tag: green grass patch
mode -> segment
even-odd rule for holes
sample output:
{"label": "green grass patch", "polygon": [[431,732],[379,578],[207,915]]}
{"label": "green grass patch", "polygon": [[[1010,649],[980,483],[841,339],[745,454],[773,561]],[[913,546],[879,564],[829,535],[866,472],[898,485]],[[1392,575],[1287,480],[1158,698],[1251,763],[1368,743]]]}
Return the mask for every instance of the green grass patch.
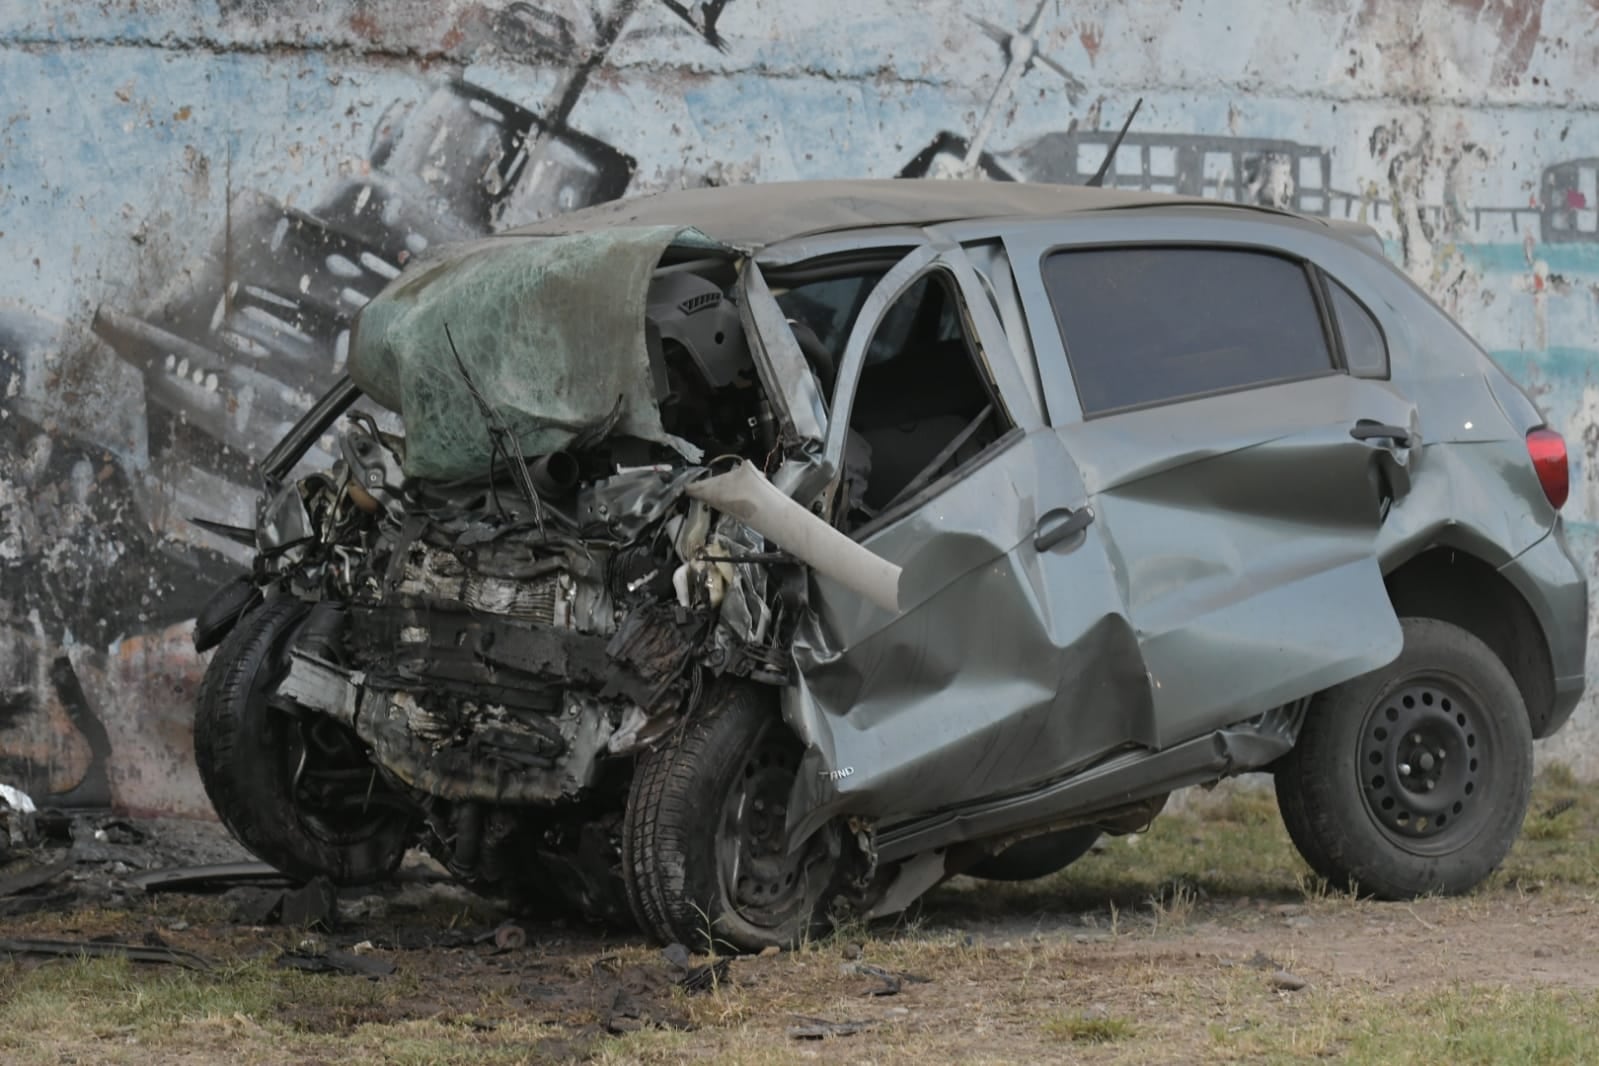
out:
{"label": "green grass patch", "polygon": [[77,1036],[99,1036],[113,1033],[153,1038],[185,1022],[239,1016],[255,1018],[267,1016],[287,996],[310,991],[292,979],[295,975],[272,971],[260,963],[246,963],[208,974],[184,970],[137,974],[125,959],[108,958],[54,962],[27,970],[0,971],[0,1045],[8,1039],[47,1030],[69,1029]]}
{"label": "green grass patch", "polygon": [[1091,1044],[1110,1044],[1131,1040],[1136,1034],[1136,1029],[1132,1023],[1122,1018],[1107,1016],[1083,1015],[1065,1015],[1047,1019],[1043,1024],[1043,1030],[1048,1037],[1056,1041]]}
{"label": "green grass patch", "polygon": [[1566,765],[1552,764],[1544,768],[1537,777],[1521,837],[1497,877],[1500,883],[1523,887],[1561,884],[1588,888],[1599,887],[1599,799],[1594,785],[1580,783]]}
{"label": "green grass patch", "polygon": [[1599,998],[1558,992],[1546,989],[1472,988],[1466,987],[1411,998],[1398,1010],[1373,1012],[1348,1045],[1347,1061],[1357,1066],[1382,1063],[1397,1066],[1449,1063],[1459,1066],[1492,1066],[1504,1063],[1570,1064],[1599,1062]]}
{"label": "green grass patch", "polygon": [[1237,1003],[1231,1018],[1209,1024],[1209,1057],[1214,1060],[1280,1063],[1334,1060],[1354,1066],[1494,1066],[1511,1063],[1572,1064],[1599,1062],[1599,1001],[1594,996],[1540,989],[1459,985],[1444,989],[1396,996],[1369,989],[1347,988],[1276,1004],[1244,1001]]}
{"label": "green grass patch", "polygon": [[[1283,827],[1270,784],[1257,777],[1210,794],[1196,793],[1183,808],[1160,815],[1146,832],[1102,839],[1099,847],[1065,871],[1037,881],[1011,884],[958,879],[930,897],[941,918],[998,918],[1111,909],[1120,915],[1153,918],[1159,925],[1177,928],[1194,908],[1209,901],[1256,899],[1280,902],[1317,901],[1346,897],[1317,878],[1302,861]],[[1599,887],[1599,788],[1578,782],[1567,767],[1549,765],[1538,776],[1521,838],[1489,885]]]}

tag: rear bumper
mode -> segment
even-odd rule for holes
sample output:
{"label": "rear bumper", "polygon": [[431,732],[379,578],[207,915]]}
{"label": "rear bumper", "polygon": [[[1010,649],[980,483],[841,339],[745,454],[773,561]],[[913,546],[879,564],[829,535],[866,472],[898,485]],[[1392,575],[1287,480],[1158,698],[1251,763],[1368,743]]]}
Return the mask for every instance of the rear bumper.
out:
{"label": "rear bumper", "polygon": [[1535,738],[1551,736],[1567,722],[1585,690],[1589,609],[1586,575],[1567,545],[1563,526],[1558,518],[1552,532],[1500,568],[1500,572],[1518,589],[1531,607],[1543,631],[1549,651],[1553,685],[1552,700],[1545,708],[1529,708]]}

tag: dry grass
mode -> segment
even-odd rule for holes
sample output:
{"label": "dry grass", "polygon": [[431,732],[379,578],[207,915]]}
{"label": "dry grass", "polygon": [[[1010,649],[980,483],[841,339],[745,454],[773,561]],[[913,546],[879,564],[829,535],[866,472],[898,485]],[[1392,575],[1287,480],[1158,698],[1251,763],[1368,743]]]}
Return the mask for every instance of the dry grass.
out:
{"label": "dry grass", "polygon": [[[1021,886],[956,880],[894,925],[850,928],[776,958],[735,960],[729,981],[703,996],[660,990],[657,1015],[687,1029],[650,1028],[617,1037],[601,1029],[609,993],[592,992],[595,973],[657,968],[657,953],[636,945],[581,944],[496,957],[469,950],[391,953],[400,972],[380,982],[279,971],[269,961],[289,936],[228,927],[215,903],[167,898],[138,913],[103,911],[41,917],[10,933],[89,936],[117,929],[129,938],[188,922],[190,932],[162,934],[178,945],[235,960],[213,974],[143,968],[116,961],[0,963],[0,1062],[25,1066],[70,1063],[501,1063],[587,1061],[602,1063],[973,1062],[1144,1062],[1578,1063],[1599,1061],[1599,810],[1589,790],[1557,768],[1542,773],[1524,837],[1489,887],[1465,899],[1377,905],[1328,889],[1304,870],[1281,828],[1269,792],[1241,788],[1198,799],[1138,837],[1112,839],[1065,874]],[[865,1031],[817,1042],[790,1037],[797,1017],[865,1024]],[[869,995],[881,982],[860,964],[919,977],[890,997]],[[1309,987],[1285,991],[1277,971],[1290,970]],[[459,918],[453,911],[425,916],[442,925]]]}

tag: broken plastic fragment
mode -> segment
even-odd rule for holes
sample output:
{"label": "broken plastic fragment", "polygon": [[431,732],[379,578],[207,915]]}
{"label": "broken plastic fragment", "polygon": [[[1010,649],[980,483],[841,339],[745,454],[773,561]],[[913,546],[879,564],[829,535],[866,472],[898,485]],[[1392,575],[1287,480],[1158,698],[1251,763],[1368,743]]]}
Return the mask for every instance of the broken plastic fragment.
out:
{"label": "broken plastic fragment", "polygon": [[0,858],[12,848],[24,848],[32,846],[37,840],[35,820],[36,808],[30,797],[19,789],[0,783]]}
{"label": "broken plastic fragment", "polygon": [[5,805],[13,810],[27,814],[32,814],[36,812],[36,808],[29,796],[20,790],[0,783],[0,801],[4,801]]}
{"label": "broken plastic fragment", "polygon": [[779,490],[747,460],[733,471],[691,484],[686,490],[688,495],[732,516],[823,575],[856,592],[885,611],[898,613],[900,568],[858,544]]}

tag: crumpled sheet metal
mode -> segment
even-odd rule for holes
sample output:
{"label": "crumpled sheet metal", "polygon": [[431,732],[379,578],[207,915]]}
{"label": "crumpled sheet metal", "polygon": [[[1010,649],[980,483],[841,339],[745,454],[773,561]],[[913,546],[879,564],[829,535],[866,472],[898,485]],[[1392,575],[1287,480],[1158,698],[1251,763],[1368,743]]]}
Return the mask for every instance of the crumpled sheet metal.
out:
{"label": "crumpled sheet metal", "polygon": [[616,432],[668,445],[693,462],[700,449],[664,431],[656,404],[645,337],[646,298],[654,270],[669,246],[717,247],[683,225],[617,228],[545,239],[486,239],[461,245],[402,274],[362,310],[351,335],[349,375],[375,401],[401,415],[408,429],[404,471],[411,477],[442,480],[484,475],[492,457],[489,426],[454,356],[457,351],[472,381],[529,457],[559,450],[584,428],[605,420],[621,402]]}
{"label": "crumpled sheet metal", "polygon": [[[1092,524],[1078,549],[1038,554],[1030,546],[1034,526],[1045,511],[1084,502],[1080,483],[1053,430],[1041,430],[1018,439],[980,469],[988,473],[953,484],[934,506],[919,508],[864,540],[865,547],[905,565],[900,585],[903,614],[879,611],[822,578],[813,581],[812,610],[793,642],[799,679],[784,695],[784,716],[808,748],[789,809],[791,840],[801,839],[826,817],[845,812],[885,822],[943,808],[1048,777],[1126,743],[1152,742],[1151,696],[1133,633],[1122,614],[1121,596]],[[1102,693],[1101,700],[1075,699],[1082,692]]]}
{"label": "crumpled sheet metal", "polygon": [[[801,839],[822,817],[853,813],[885,824],[1035,785],[1129,745],[1160,751],[1383,666],[1403,644],[1376,555],[1383,514],[1373,464],[1388,463],[1391,482],[1425,484],[1439,475],[1414,448],[1406,462],[1350,438],[1357,415],[1405,425],[1410,404],[1370,383],[1350,383],[1349,416],[1318,424],[1287,402],[1315,383],[1280,390],[1281,408],[1242,410],[1232,430],[1188,426],[1167,410],[1121,416],[1122,426],[1149,421],[1142,435],[1099,421],[1034,434],[973,470],[927,505],[865,540],[866,545],[904,566],[899,617],[873,612],[820,579],[813,583],[812,614],[794,643],[800,686],[786,696],[785,715],[809,749],[790,808],[791,839]],[[1092,506],[1095,518],[1077,545],[1036,552],[1032,534],[1051,511]]]}

